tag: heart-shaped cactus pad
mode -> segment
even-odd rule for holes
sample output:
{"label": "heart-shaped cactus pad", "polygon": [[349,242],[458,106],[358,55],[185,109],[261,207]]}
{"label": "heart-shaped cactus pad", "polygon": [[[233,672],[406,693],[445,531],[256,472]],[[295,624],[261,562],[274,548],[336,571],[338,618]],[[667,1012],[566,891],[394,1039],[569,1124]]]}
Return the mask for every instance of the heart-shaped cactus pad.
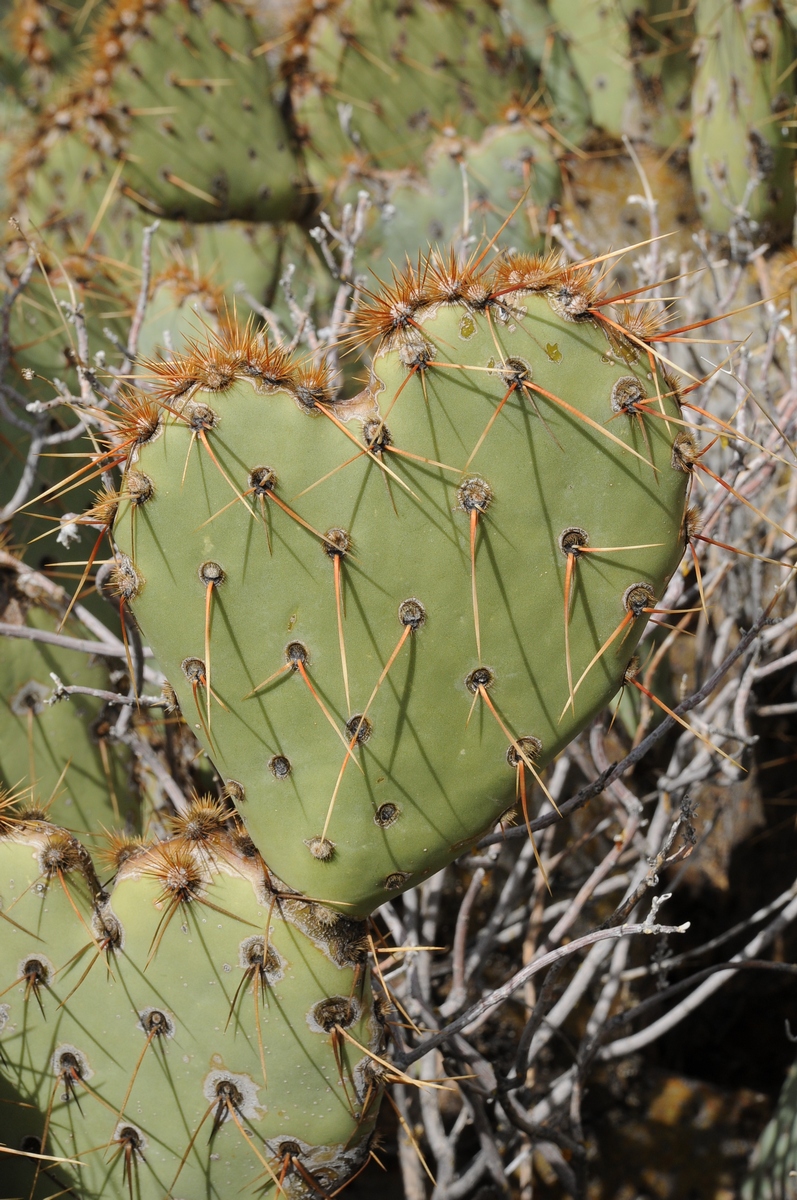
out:
{"label": "heart-shaped cactus pad", "polygon": [[637,642],[684,550],[684,509],[696,444],[680,417],[679,387],[653,350],[651,324],[600,298],[587,266],[565,266],[552,258],[504,257],[487,269],[436,254],[396,275],[362,310],[352,344],[377,346],[364,389],[339,399],[327,366],[295,361],[250,327],[229,326],[170,360],[147,365],[155,387],[127,398],[116,441],[128,467],[113,534],[119,550],[115,579],[268,866],[293,888],[357,917],[456,858],[513,806],[527,807],[541,770],[619,690]]}

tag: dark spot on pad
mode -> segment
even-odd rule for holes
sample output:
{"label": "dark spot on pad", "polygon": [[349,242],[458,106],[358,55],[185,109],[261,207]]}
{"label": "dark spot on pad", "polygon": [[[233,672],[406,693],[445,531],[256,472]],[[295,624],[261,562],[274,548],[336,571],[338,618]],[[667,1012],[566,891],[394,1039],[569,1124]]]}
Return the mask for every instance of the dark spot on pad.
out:
{"label": "dark spot on pad", "polygon": [[520,387],[532,378],[532,369],[530,364],[524,359],[517,357],[509,357],[502,363],[500,372],[502,378],[508,387]]}
{"label": "dark spot on pad", "polygon": [[292,766],[290,761],[285,755],[274,755],[269,759],[268,766],[272,774],[279,780],[286,779],[291,772]]}
{"label": "dark spot on pad", "polygon": [[350,550],[351,546],[351,539],[349,535],[345,530],[336,527],[327,530],[324,536],[323,547],[324,551],[330,558],[341,557],[345,556]]}
{"label": "dark spot on pad", "polygon": [[459,507],[469,513],[476,511],[480,513],[485,513],[493,498],[493,491],[489,484],[477,475],[464,480],[458,489],[457,496]]}
{"label": "dark spot on pad", "polygon": [[630,375],[619,378],[614,384],[611,393],[611,405],[612,411],[633,414],[638,411],[637,406],[646,399],[645,393],[639,380],[635,376]]}
{"label": "dark spot on pad", "polygon": [[582,527],[569,527],[562,532],[559,537],[559,546],[563,554],[575,557],[580,557],[579,552],[581,548],[588,546],[589,542],[589,538],[587,533]]}
{"label": "dark spot on pad", "polygon": [[346,730],[350,740],[356,737],[357,744],[364,744],[371,738],[373,730],[373,725],[369,718],[360,714],[354,714],[346,723]]}
{"label": "dark spot on pad", "polygon": [[298,1157],[301,1153],[301,1148],[297,1142],[293,1141],[286,1141],[279,1144],[277,1148],[277,1154],[280,1159]]}
{"label": "dark spot on pad", "polygon": [[277,484],[277,478],[276,474],[270,467],[264,466],[259,466],[252,469],[249,473],[248,479],[249,487],[254,491],[255,495],[263,496],[274,489]]}
{"label": "dark spot on pad", "polygon": [[197,571],[201,582],[206,586],[217,586],[224,582],[225,578],[225,573],[222,567],[217,563],[212,561],[208,561],[201,564]]}
{"label": "dark spot on pad", "polygon": [[524,736],[517,739],[517,746],[511,743],[506,753],[506,760],[511,767],[516,768],[524,759],[518,751],[518,746],[524,756],[532,762],[536,761],[542,752],[543,745],[540,739],[532,736]]}
{"label": "dark spot on pad", "polygon": [[422,603],[416,598],[408,598],[399,605],[398,612],[399,621],[402,625],[411,627],[413,630],[417,630],[426,621],[426,610]]}
{"label": "dark spot on pad", "polygon": [[466,677],[465,684],[469,691],[475,694],[482,688],[488,689],[494,681],[494,675],[487,667],[478,667]]}
{"label": "dark spot on pad", "polygon": [[336,1026],[347,1027],[355,1022],[357,1015],[357,1006],[353,1000],[342,996],[337,996],[325,999],[317,1003],[312,1010],[313,1019],[325,1032],[331,1032]]}
{"label": "dark spot on pad", "polygon": [[185,413],[188,418],[189,428],[196,433],[214,428],[218,422],[218,416],[208,405],[200,403],[192,403],[186,406]]}
{"label": "dark spot on pad", "polygon": [[286,662],[292,664],[296,664],[300,663],[304,665],[309,662],[309,654],[306,648],[302,643],[296,641],[288,644],[285,651]]}
{"label": "dark spot on pad", "polygon": [[174,1036],[174,1025],[170,1018],[159,1009],[150,1009],[142,1014],[139,1021],[140,1026],[148,1036],[157,1037]]}
{"label": "dark spot on pad", "polygon": [[181,669],[189,682],[204,685],[206,678],[206,670],[204,661],[198,658],[192,657],[186,657],[181,664]]}
{"label": "dark spot on pad", "polygon": [[639,618],[644,612],[655,604],[655,592],[649,583],[641,582],[630,586],[623,595],[623,605],[627,612],[631,613],[635,618]]}

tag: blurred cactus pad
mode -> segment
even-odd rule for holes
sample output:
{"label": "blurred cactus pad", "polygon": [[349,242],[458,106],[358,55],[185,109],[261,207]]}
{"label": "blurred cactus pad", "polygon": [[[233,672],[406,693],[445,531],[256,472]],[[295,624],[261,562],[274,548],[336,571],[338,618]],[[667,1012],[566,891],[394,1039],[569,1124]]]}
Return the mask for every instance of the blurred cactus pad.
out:
{"label": "blurred cactus pad", "polygon": [[[791,117],[794,106],[793,35],[789,14],[766,0],[701,0],[683,7],[656,0],[586,4],[573,0],[446,1],[326,0],[321,3],[247,5],[240,0],[108,0],[89,6],[13,0],[5,14],[3,156],[11,161],[6,209],[27,213],[44,236],[81,226],[89,232],[83,251],[95,240],[125,259],[140,215],[201,224],[232,220],[294,223],[307,235],[323,205],[337,207],[355,186],[367,189],[384,213],[398,211],[399,220],[377,228],[362,247],[398,262],[451,232],[451,213],[457,211],[457,172],[446,181],[445,152],[471,175],[470,202],[478,233],[495,229],[494,215],[507,215],[504,174],[517,175],[530,199],[510,226],[517,249],[540,237],[558,212],[563,184],[596,155],[617,156],[625,139],[657,148],[664,160],[689,161],[697,205],[707,229],[728,236],[740,225],[759,242],[788,240],[795,213]],[[76,185],[84,176],[94,186],[84,197]]]}
{"label": "blurred cactus pad", "polygon": [[[108,746],[109,717],[100,695],[78,694],[68,703],[51,702],[55,674],[89,691],[109,690],[113,678],[106,664],[99,661],[89,664],[84,653],[20,636],[6,639],[0,664],[0,784],[10,791],[22,784],[27,804],[47,817],[82,830],[89,846],[101,843],[103,829],[115,825],[141,831],[141,806],[132,775],[130,758],[119,745]],[[55,637],[69,599],[57,586],[48,594],[35,586],[14,557],[0,549],[0,620],[19,634],[34,631]],[[74,617],[64,627],[69,637],[86,638],[87,631]]]}

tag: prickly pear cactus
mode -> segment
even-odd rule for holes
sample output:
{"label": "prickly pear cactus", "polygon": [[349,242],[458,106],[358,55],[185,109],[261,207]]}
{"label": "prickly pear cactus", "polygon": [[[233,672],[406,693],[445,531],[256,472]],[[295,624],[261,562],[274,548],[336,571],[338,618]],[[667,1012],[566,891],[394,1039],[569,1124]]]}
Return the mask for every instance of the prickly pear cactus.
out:
{"label": "prickly pear cactus", "polygon": [[374,166],[392,170],[417,163],[436,134],[450,128],[459,136],[478,137],[485,127],[496,122],[507,104],[533,90],[533,67],[520,56],[518,42],[504,33],[497,13],[486,4],[473,8],[455,0],[442,6],[425,1],[401,7],[390,0],[332,0],[320,5],[305,3],[297,14],[283,64],[310,174],[316,184],[327,190],[344,175],[348,163],[365,160]]}
{"label": "prickly pear cactus", "polygon": [[509,27],[513,35],[522,41],[526,53],[539,72],[540,85],[544,106],[548,110],[550,121],[567,140],[565,144],[578,145],[586,134],[591,122],[590,102],[570,54],[566,40],[554,19],[545,0],[508,0],[503,7],[502,19]]}
{"label": "prickly pear cactus", "polygon": [[624,133],[633,141],[641,140],[668,149],[665,161],[673,151],[688,146],[690,133],[691,99],[694,75],[693,50],[695,32],[692,6],[676,7],[667,0],[648,0],[647,4],[635,6],[630,17],[630,40],[633,95],[625,110]]}
{"label": "prickly pear cactus", "polygon": [[[478,236],[493,237],[503,226],[507,238],[520,250],[542,250],[553,210],[561,197],[562,181],[552,139],[540,125],[516,113],[512,124],[490,127],[477,142],[453,137],[437,138],[426,154],[425,171],[371,172],[357,178],[357,188],[366,188],[374,199],[368,230],[358,247],[358,262],[373,269],[389,270],[389,263],[400,263],[434,246]],[[345,194],[353,202],[354,187]]]}
{"label": "prickly pear cactus", "polygon": [[623,127],[624,110],[628,102],[631,85],[629,16],[633,6],[622,0],[611,0],[607,3],[583,5],[576,0],[550,0],[549,8],[559,30],[564,37],[572,60],[589,98],[592,119],[595,125],[611,134],[618,134]]}
{"label": "prickly pear cactus", "polygon": [[[128,303],[116,288],[116,271],[99,267],[82,256],[59,258],[57,262],[39,245],[40,258],[47,276],[33,263],[33,273],[25,284],[28,246],[15,240],[0,250],[4,277],[0,283],[0,302],[11,306],[8,315],[8,352],[0,354],[0,384],[12,402],[4,402],[0,416],[0,508],[5,509],[5,532],[34,565],[74,561],[76,548],[61,536],[60,518],[90,506],[93,486],[83,483],[56,499],[51,494],[43,499],[28,494],[26,507],[13,511],[29,485],[29,472],[33,470],[39,495],[62,481],[67,473],[62,455],[86,456],[91,453],[84,425],[66,406],[53,406],[59,384],[74,395],[80,395],[74,304],[80,305],[93,345],[109,345],[108,364],[118,362],[122,356],[102,338],[103,327],[116,328],[124,342],[129,312]],[[31,455],[31,446],[38,441],[39,456]]]}
{"label": "prickly pear cactus", "polygon": [[371,382],[350,400],[339,400],[325,371],[293,362],[249,331],[229,332],[167,362],[148,364],[158,383],[160,404],[139,398],[140,421],[121,432],[135,478],[147,478],[148,503],[119,509],[117,587],[127,600],[181,700],[182,710],[223,777],[249,832],[279,875],[295,888],[358,916],[452,860],[521,797],[531,779],[618,690],[637,639],[683,552],[682,520],[693,442],[680,428],[677,384],[661,372],[642,337],[610,316],[589,281],[589,271],[521,255],[487,271],[436,255],[383,289],[361,318],[363,336],[379,341]]}
{"label": "prickly pear cactus", "polygon": [[[24,71],[24,84],[29,102],[33,104],[44,98],[66,73],[73,69],[87,31],[104,6],[104,0],[100,0],[89,9],[81,3],[73,0],[14,0],[1,28],[11,47],[5,50],[12,62]],[[21,78],[13,82],[23,83]]]}
{"label": "prickly pear cactus", "polygon": [[187,7],[176,0],[133,3],[121,0],[108,8],[91,39],[89,59],[64,106],[71,114],[72,123],[101,156],[121,162],[126,193],[151,214],[200,222],[236,219],[268,221],[297,217],[307,208],[308,194],[287,127],[273,95],[274,83],[265,55],[259,52],[259,37],[243,5],[212,0]]}
{"label": "prickly pear cactus", "polygon": [[764,1130],[754,1153],[750,1173],[742,1188],[742,1200],[794,1200],[797,1195],[797,1067],[793,1066],[786,1079],[771,1120]]}
{"label": "prickly pear cactus", "polygon": [[[51,704],[55,686],[52,674],[68,684],[100,691],[112,691],[108,667],[100,662],[88,664],[84,653],[39,641],[8,637],[4,642],[0,665],[0,783],[20,793],[26,802],[55,821],[81,832],[91,846],[99,841],[103,828],[116,824],[137,832],[141,826],[141,806],[130,773],[130,757],[124,748],[109,741],[111,719],[100,697],[78,693]],[[19,572],[9,569],[0,558],[0,622],[55,635],[60,625],[57,612],[40,600],[34,603],[22,589]],[[62,630],[69,637],[86,638],[86,630],[72,618]]]}
{"label": "prickly pear cactus", "polygon": [[550,10],[588,96],[593,124],[605,133],[617,137],[623,134],[669,148],[687,139],[688,111],[692,72],[688,55],[693,37],[690,8],[680,11],[665,0],[646,0],[645,4],[614,0],[599,4],[584,4],[577,0],[551,0]]}
{"label": "prickly pear cactus", "polygon": [[[3,507],[19,491],[30,443],[46,433],[79,462],[74,478],[105,474],[106,490],[49,492],[15,515],[11,537],[35,539],[47,518],[53,537],[31,549],[75,563],[110,533],[111,589],[125,634],[141,631],[165,676],[163,724],[116,702],[111,719],[138,741],[136,781],[113,741],[101,693],[44,705],[56,676],[95,692],[129,690],[134,657],[120,654],[113,672],[62,646],[8,638],[0,672],[0,1146],[42,1158],[2,1157],[0,1198],[38,1200],[226,1200],[235,1195],[330,1199],[365,1163],[385,1081],[384,1006],[370,988],[365,915],[458,857],[504,818],[529,821],[549,763],[636,674],[635,647],[680,560],[690,523],[685,500],[700,450],[681,414],[679,387],[656,354],[657,323],[600,294],[589,267],[545,257],[554,218],[582,208],[584,245],[643,241],[626,198],[649,176],[663,229],[692,219],[667,163],[687,137],[692,12],[659,0],[505,0],[301,0],[115,0],[0,0],[14,44],[0,45],[4,94],[0,160],[13,159],[2,203],[19,218],[3,295],[13,294],[34,239],[48,275],[20,286],[0,349],[4,403],[0,426]],[[724,233],[744,214],[775,239],[790,228],[795,204],[785,120],[793,95],[793,39],[778,7],[760,0],[697,0],[700,58],[691,167],[706,224]],[[745,1200],[773,1200],[790,1170],[793,1079],[761,1148]],[[298,312],[282,273],[294,264],[318,301],[295,340],[315,349],[302,359],[236,319],[234,293],[273,330]],[[319,206],[367,186],[378,203],[356,249],[343,220],[311,263],[307,253]],[[8,581],[0,568],[0,620],[53,634],[66,606],[15,593],[21,572]],[[55,392],[80,392],[74,303],[83,303],[96,386],[63,408],[50,406]],[[340,362],[353,377],[357,350],[368,364],[356,387],[344,385],[325,363]],[[356,278],[365,265],[398,263],[386,285]],[[117,391],[123,357],[138,371],[141,390]],[[63,627],[66,637],[98,632],[86,611]],[[65,476],[63,461],[41,457],[38,478]],[[474,250],[501,229],[512,253]],[[624,166],[617,167],[621,135],[637,143]],[[326,341],[343,310],[344,345]],[[12,802],[9,790],[27,787],[34,803]],[[142,257],[142,230],[161,221]],[[132,317],[138,348],[123,353]]]}
{"label": "prickly pear cactus", "polygon": [[179,226],[170,222],[164,231],[159,228],[154,239],[158,266],[151,283],[151,299],[139,337],[138,352],[145,357],[167,353],[170,346],[179,348],[184,329],[193,327],[194,331],[203,325],[215,329],[235,302],[235,288],[241,286],[258,301],[269,303],[273,299],[282,262],[285,234],[279,227],[265,223],[245,225],[236,221],[214,224]]}
{"label": "prickly pear cactus", "polygon": [[89,856],[76,839],[51,824],[8,820],[0,845],[2,920],[0,924],[0,1075],[22,1104],[4,1106],[3,1134],[6,1145],[40,1149],[73,1162],[18,1166],[3,1180],[2,1195],[29,1194],[36,1175],[51,1194],[55,1184],[78,1187],[86,1200],[202,1195],[218,1200],[254,1188],[266,1197],[281,1193],[298,1200],[332,1192],[363,1164],[380,1099],[381,1067],[369,1055],[381,1048],[381,1031],[368,982],[363,926],[288,894],[269,874],[247,838],[224,831],[225,810],[218,802],[203,801],[176,822],[177,837],[148,847],[117,838],[111,858],[117,876],[110,894],[100,885]]}
{"label": "prickly pear cactus", "polygon": [[794,153],[786,121],[794,100],[794,79],[790,68],[794,57],[794,36],[780,8],[764,0],[748,0],[732,5],[720,0],[699,0],[696,9],[699,54],[693,94],[693,138],[689,152],[694,191],[702,221],[712,230],[726,234],[745,212],[761,228],[760,240],[783,240],[791,235],[795,211],[795,194],[792,176]]}
{"label": "prickly pear cactus", "polygon": [[[30,405],[36,400],[52,401],[57,392],[54,382],[60,380],[73,393],[79,393],[77,338],[71,312],[75,303],[80,304],[91,339],[97,344],[101,344],[103,325],[118,329],[122,340],[126,338],[127,315],[121,304],[127,297],[120,291],[115,270],[99,267],[86,256],[72,254],[55,257],[39,244],[37,248],[44,271],[35,264],[18,300],[13,303],[9,315],[9,355],[4,357],[4,383],[14,389],[16,395],[28,395]],[[5,278],[0,286],[0,296],[9,303],[8,297],[17,289],[26,267],[28,247],[16,239],[0,247]],[[31,410],[20,412],[20,404],[14,411],[17,429],[34,424]],[[69,423],[60,412],[51,416],[51,423],[67,428]],[[2,482],[3,493],[10,486],[7,476]],[[61,463],[57,474],[50,472],[52,478],[62,478]]]}
{"label": "prickly pear cactus", "polygon": [[[24,230],[33,230],[61,260],[69,256],[104,254],[106,272],[109,259],[128,261],[139,248],[141,233],[141,210],[129,197],[120,194],[119,177],[112,159],[99,157],[80,137],[73,125],[74,114],[66,110],[43,117],[32,131],[25,130],[17,139],[9,173],[13,211]],[[101,277],[100,264],[92,264],[92,272]]]}

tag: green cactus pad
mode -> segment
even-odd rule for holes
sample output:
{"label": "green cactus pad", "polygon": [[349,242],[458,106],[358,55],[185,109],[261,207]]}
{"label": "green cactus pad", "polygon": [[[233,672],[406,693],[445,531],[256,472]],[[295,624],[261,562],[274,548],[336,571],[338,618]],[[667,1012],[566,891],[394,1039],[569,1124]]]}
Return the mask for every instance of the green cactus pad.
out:
{"label": "green cactus pad", "polygon": [[[124,825],[131,831],[139,831],[141,820],[140,804],[130,773],[130,758],[126,749],[107,740],[109,716],[101,699],[78,693],[53,705],[48,703],[56,687],[50,673],[55,673],[64,684],[103,690],[113,690],[107,667],[100,662],[89,664],[84,653],[41,642],[9,637],[4,642],[0,665],[0,780],[6,788],[19,792],[24,803],[46,808],[51,819],[80,833],[91,842],[100,838],[103,827]],[[58,614],[41,602],[34,604],[20,589],[20,576],[0,562],[4,604],[0,620],[53,634],[59,629]],[[70,618],[63,631],[69,637],[87,638],[86,632],[77,620]]]}
{"label": "green cactus pad", "polygon": [[171,345],[178,349],[185,332],[193,328],[194,336],[201,327],[215,328],[226,319],[226,311],[235,307],[235,289],[240,284],[257,302],[269,304],[273,302],[283,261],[286,232],[273,224],[225,223],[181,226],[171,223],[157,232],[155,239],[158,267],[152,281],[150,302],[139,339],[138,353],[145,357],[166,353]]}
{"label": "green cactus pad", "polygon": [[[118,567],[125,595],[178,695],[186,718],[234,792],[240,814],[271,865],[291,886],[359,915],[455,858],[516,800],[518,738],[541,767],[616,693],[645,621],[681,556],[686,473],[673,458],[678,409],[673,382],[651,371],[654,359],[637,335],[623,336],[594,309],[585,271],[522,257],[485,276],[435,258],[385,292],[363,319],[366,332],[386,334],[368,388],[350,400],[334,402],[323,372],[300,371],[253,335],[222,339],[154,368],[165,404],[162,425],[138,451],[136,467],[154,481],[154,498],[134,515],[122,509],[114,533],[125,556]],[[564,597],[570,552],[579,560],[570,579],[569,643],[576,712],[568,711]],[[473,521],[480,650],[477,645],[470,546]]]}
{"label": "green cactus pad", "polygon": [[623,135],[671,149],[688,138],[688,115],[692,73],[690,55],[694,32],[690,7],[679,11],[665,0],[648,0],[644,3],[630,3],[626,0],[611,0],[604,4],[584,4],[576,0],[551,0],[550,9],[574,66],[589,97],[592,122],[605,133],[618,138]]}
{"label": "green cactus pad", "polygon": [[[79,1160],[83,1166],[58,1165],[49,1177],[78,1185],[85,1200],[125,1200],[131,1187],[139,1200],[161,1200],[167,1195],[224,1199],[252,1188],[271,1197],[283,1175],[284,1193],[295,1200],[318,1196],[318,1187],[333,1191],[363,1163],[378,1108],[382,1067],[368,1055],[382,1045],[368,980],[362,926],[278,891],[247,839],[234,841],[219,828],[203,837],[187,820],[181,837],[147,848],[133,847],[108,897],[77,856],[74,840],[43,824],[17,826],[0,840],[0,877],[4,919],[0,921],[1,1075],[29,1107],[13,1113],[16,1140],[39,1137],[49,1153]],[[47,867],[60,856],[60,870]]]}
{"label": "green cactus pad", "polygon": [[[117,364],[121,356],[102,335],[103,328],[117,329],[125,341],[130,301],[116,290],[114,274],[76,256],[49,270],[47,280],[37,269],[12,305],[9,322],[10,356],[1,382],[12,392],[0,420],[0,505],[10,513],[15,504],[29,503],[7,520],[11,543],[24,548],[23,554],[33,566],[50,568],[61,562],[75,562],[76,549],[58,541],[60,518],[90,506],[96,482],[82,483],[61,494],[58,485],[75,467],[75,456],[91,456],[92,445],[73,409],[58,403],[55,381],[59,379],[72,395],[79,395],[76,329],[68,314],[74,301],[82,305],[92,346],[108,345],[107,364]],[[0,298],[5,299],[19,279],[27,254],[27,247],[12,246],[3,264],[8,274],[4,285],[0,283]],[[45,434],[64,439],[45,446],[36,463],[32,487],[25,471],[32,440]],[[83,547],[94,541],[96,532],[82,530]],[[48,407],[38,410],[24,408],[37,402]],[[108,607],[98,603],[99,612]]]}
{"label": "green cactus pad", "polygon": [[772,1118],[762,1133],[753,1156],[750,1172],[742,1187],[741,1194],[742,1200],[792,1200],[797,1193],[795,1182],[795,1171],[797,1167],[797,1067],[793,1066],[787,1076],[776,1105]]}
{"label": "green cactus pad", "polygon": [[[490,127],[477,143],[457,138],[439,138],[427,153],[425,172],[420,176],[414,172],[370,173],[356,183],[369,189],[375,200],[372,222],[358,249],[358,260],[374,269],[387,269],[389,264],[416,259],[433,245],[459,241],[468,236],[494,237],[505,226],[505,235],[519,250],[542,250],[551,212],[561,196],[562,181],[551,138],[540,125],[519,117],[512,125]],[[465,204],[469,228],[465,231]]]}
{"label": "green cactus pad", "polygon": [[632,87],[631,49],[627,10],[634,7],[623,0],[611,0],[604,4],[584,4],[576,0],[550,0],[549,7],[558,29],[563,36],[574,66],[588,95],[593,123],[607,133],[619,135],[623,128],[624,113]]}
{"label": "green cactus pad", "polygon": [[74,66],[80,55],[87,32],[103,10],[105,0],[100,0],[89,9],[79,0],[14,0],[0,30],[0,35],[11,44],[4,47],[0,54],[8,56],[11,74],[6,74],[6,62],[2,62],[4,82],[7,78],[25,95],[26,101],[32,107],[47,97]]}
{"label": "green cactus pad", "polygon": [[794,102],[795,88],[791,64],[794,58],[794,37],[781,9],[765,0],[751,0],[729,5],[722,0],[699,0],[696,9],[699,55],[693,93],[693,138],[690,149],[690,164],[698,209],[704,223],[717,233],[728,233],[745,213],[759,226],[758,240],[779,241],[791,236],[795,212],[794,152],[785,119]]}
{"label": "green cactus pad", "polygon": [[[97,443],[91,440],[73,406],[61,403],[54,385],[58,380],[73,397],[80,394],[75,327],[69,316],[74,298],[83,306],[93,346],[108,345],[107,365],[117,365],[122,354],[101,337],[102,328],[117,329],[124,344],[130,307],[113,289],[108,275],[98,270],[92,286],[75,281],[70,289],[60,268],[49,273],[50,290],[38,270],[17,298],[10,313],[11,359],[2,379],[10,399],[0,420],[0,505],[8,513],[4,531],[10,545],[32,567],[78,585],[82,572],[75,562],[87,560],[100,532],[97,522],[73,523],[97,499],[98,481],[96,476],[64,482],[65,476],[86,465]],[[91,591],[84,598],[85,606],[106,624],[118,627],[119,613]],[[29,458],[34,440],[42,436],[56,439],[41,446],[38,459]],[[13,286],[20,263],[17,259],[5,287]]]}
{"label": "green cactus pad", "polygon": [[[72,127],[74,115],[68,108],[42,118],[35,130],[27,136],[18,138],[9,176],[15,213],[27,233],[36,233],[61,261],[79,256],[90,263],[90,271],[100,278],[107,273],[109,259],[129,261],[140,251],[142,211],[122,190],[123,184],[113,161],[94,152]],[[98,254],[102,255],[106,262],[90,262]],[[81,268],[86,272],[86,261]]]}
{"label": "green cactus pad", "polygon": [[283,68],[289,79],[292,101],[312,178],[325,190],[335,186],[349,163],[358,161],[389,170],[417,163],[436,134],[449,129],[464,137],[478,137],[484,128],[496,122],[508,105],[520,103],[533,90],[533,69],[518,54],[519,47],[503,32],[498,14],[487,5],[473,9],[457,0],[441,6],[427,1],[400,7],[391,0],[336,0],[321,6],[307,3],[296,18],[293,40],[286,49]]}
{"label": "green cactus pad", "polygon": [[[36,266],[27,284],[13,303],[9,321],[10,363],[4,380],[29,401],[52,401],[57,393],[52,381],[59,379],[74,393],[80,393],[76,369],[77,343],[74,324],[66,312],[74,302],[82,306],[91,344],[109,347],[108,359],[112,362],[116,354],[102,334],[103,325],[113,329],[123,341],[126,335],[130,297],[120,285],[116,271],[91,261],[89,257],[73,253],[61,243],[56,251],[67,251],[56,261],[46,248],[38,247],[47,276]],[[1,247],[6,278],[0,286],[0,296],[4,297],[15,288],[28,258],[28,246],[16,239]],[[76,422],[59,413],[53,417],[63,427]]]}
{"label": "green cactus pad", "polygon": [[156,3],[121,3],[111,6],[92,37],[90,59],[68,102],[73,123],[102,156],[124,161],[123,175],[130,196],[152,214],[201,222],[232,219],[268,221],[298,217],[308,206],[308,191],[274,92],[274,83],[265,55],[259,52],[259,36],[242,5],[211,0],[188,8],[177,0],[160,0]]}
{"label": "green cactus pad", "polygon": [[573,63],[565,38],[553,19],[545,0],[507,0],[504,9],[504,20],[508,22],[514,34],[523,41],[525,51],[539,72],[543,101],[550,114],[550,121],[571,146],[580,144],[590,127],[591,115],[589,98]]}
{"label": "green cactus pad", "polygon": [[630,17],[630,44],[634,94],[624,113],[624,133],[634,141],[642,141],[666,148],[670,154],[676,147],[687,146],[690,134],[691,98],[694,74],[693,49],[695,32],[693,10],[689,5],[680,10],[665,0],[648,0],[647,4],[635,6]]}

